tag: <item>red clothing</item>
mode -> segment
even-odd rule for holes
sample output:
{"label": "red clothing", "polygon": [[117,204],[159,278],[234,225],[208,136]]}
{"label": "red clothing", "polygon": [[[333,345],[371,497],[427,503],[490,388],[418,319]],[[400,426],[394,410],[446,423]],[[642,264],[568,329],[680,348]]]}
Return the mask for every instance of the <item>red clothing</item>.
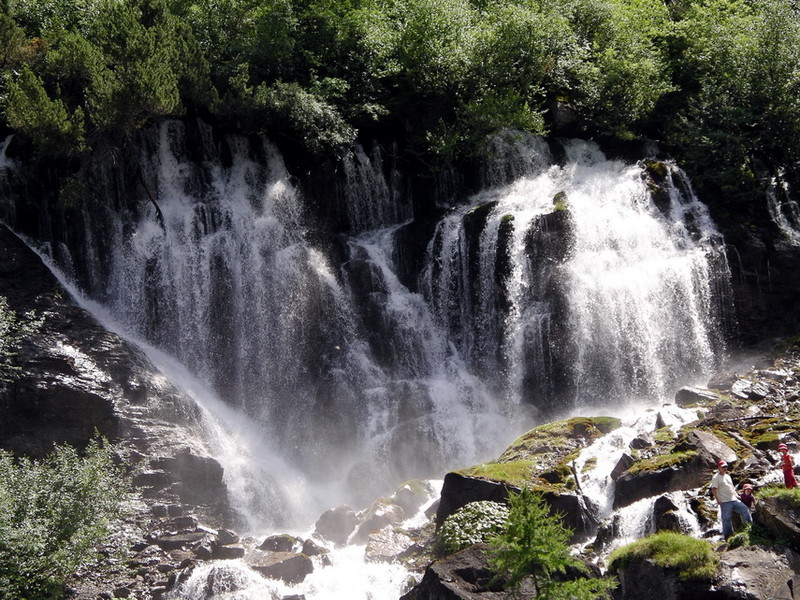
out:
{"label": "red clothing", "polygon": [[797,487],[797,482],[793,470],[793,462],[791,456],[786,452],[782,454],[781,459],[785,485],[786,488],[793,488]]}
{"label": "red clothing", "polygon": [[739,498],[748,508],[752,510],[755,498],[752,493],[747,493],[743,492],[739,494]]}

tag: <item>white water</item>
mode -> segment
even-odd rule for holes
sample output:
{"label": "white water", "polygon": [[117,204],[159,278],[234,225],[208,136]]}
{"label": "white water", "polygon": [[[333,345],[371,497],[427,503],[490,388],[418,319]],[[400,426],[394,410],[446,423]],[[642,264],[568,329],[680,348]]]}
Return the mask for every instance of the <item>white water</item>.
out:
{"label": "white water", "polygon": [[793,199],[789,185],[782,177],[782,173],[778,173],[771,181],[767,191],[767,204],[770,215],[774,222],[792,245],[800,246],[800,205]]}
{"label": "white water", "polygon": [[[545,407],[558,387],[562,398],[569,387],[572,405],[627,403],[633,398],[669,398],[679,383],[705,379],[718,363],[723,346],[721,331],[725,317],[729,274],[718,232],[678,168],[668,164],[669,206],[664,215],[653,203],[641,167],[609,160],[591,143],[573,142],[566,146],[567,159],[564,165],[554,165],[538,139],[525,146],[519,139],[515,147],[502,151],[524,153],[530,158],[511,161],[513,173],[527,166],[529,170],[510,184],[475,196],[469,206],[453,209],[440,223],[430,247],[423,288],[441,326],[446,328],[467,363],[513,398]],[[557,201],[561,201],[568,216],[561,215],[563,233],[556,236],[549,232]],[[473,233],[478,212],[486,213],[478,237]],[[499,260],[507,264],[505,272],[498,267]]]}

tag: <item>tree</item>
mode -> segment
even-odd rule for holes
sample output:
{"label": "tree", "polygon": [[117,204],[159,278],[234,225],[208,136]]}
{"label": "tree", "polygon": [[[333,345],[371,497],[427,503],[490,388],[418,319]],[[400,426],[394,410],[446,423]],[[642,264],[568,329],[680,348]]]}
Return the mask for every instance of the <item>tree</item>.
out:
{"label": "tree", "polygon": [[509,497],[510,510],[506,531],[491,540],[490,565],[501,576],[505,576],[508,586],[517,587],[525,580],[530,580],[535,588],[537,600],[586,600],[607,597],[615,585],[614,581],[605,579],[584,577],[568,580],[558,576],[576,570],[586,572],[586,567],[571,554],[569,543],[571,532],[563,526],[561,516],[551,514],[548,506],[541,495],[524,488],[518,493],[512,493]]}

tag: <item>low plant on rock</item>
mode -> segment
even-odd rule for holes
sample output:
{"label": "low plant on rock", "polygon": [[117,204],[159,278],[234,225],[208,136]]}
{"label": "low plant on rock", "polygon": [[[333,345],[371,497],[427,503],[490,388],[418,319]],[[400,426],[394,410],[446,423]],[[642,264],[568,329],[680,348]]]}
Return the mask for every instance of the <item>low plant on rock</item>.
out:
{"label": "low plant on rock", "polygon": [[65,578],[94,556],[96,546],[110,534],[112,524],[124,514],[131,487],[129,478],[115,461],[115,448],[97,437],[91,442],[82,456],[71,446],[56,446],[53,452],[44,460],[16,459],[8,452],[0,451],[0,598],[36,600],[48,600],[63,597]]}
{"label": "low plant on rock", "polygon": [[680,579],[685,581],[694,580],[710,580],[716,575],[719,559],[709,542],[673,532],[661,532],[615,550],[609,557],[609,572],[615,572],[636,560],[652,560],[658,567],[673,569],[677,572]]}
{"label": "low plant on rock", "polygon": [[436,548],[437,554],[442,556],[452,554],[478,543],[486,542],[505,528],[509,513],[509,509],[501,503],[489,501],[477,501],[469,503],[447,518],[442,525],[438,533]]}
{"label": "low plant on rock", "polygon": [[588,600],[608,597],[616,582],[612,580],[577,575],[583,573],[588,574],[588,569],[583,563],[572,555],[569,544],[571,533],[563,524],[560,516],[552,514],[542,495],[524,488],[519,493],[510,495],[508,524],[504,531],[491,540],[490,565],[509,588],[519,588],[523,581],[532,583],[537,600]]}

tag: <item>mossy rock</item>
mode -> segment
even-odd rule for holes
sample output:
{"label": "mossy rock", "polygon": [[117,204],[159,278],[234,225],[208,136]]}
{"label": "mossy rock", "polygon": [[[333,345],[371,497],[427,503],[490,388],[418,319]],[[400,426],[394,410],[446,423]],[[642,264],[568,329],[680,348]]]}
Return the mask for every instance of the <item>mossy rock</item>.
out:
{"label": "mossy rock", "polygon": [[647,472],[653,472],[687,463],[698,455],[697,451],[690,450],[684,451],[673,452],[666,454],[660,454],[651,458],[635,462],[627,471],[631,475],[635,475]]}
{"label": "mossy rock", "polygon": [[537,427],[518,437],[506,450],[498,460],[502,462],[527,458],[531,458],[539,454],[543,454],[557,451],[569,446],[568,441],[580,439],[584,443],[588,443],[602,436],[619,427],[622,423],[619,419],[611,417],[576,417],[567,420],[552,422]]}

